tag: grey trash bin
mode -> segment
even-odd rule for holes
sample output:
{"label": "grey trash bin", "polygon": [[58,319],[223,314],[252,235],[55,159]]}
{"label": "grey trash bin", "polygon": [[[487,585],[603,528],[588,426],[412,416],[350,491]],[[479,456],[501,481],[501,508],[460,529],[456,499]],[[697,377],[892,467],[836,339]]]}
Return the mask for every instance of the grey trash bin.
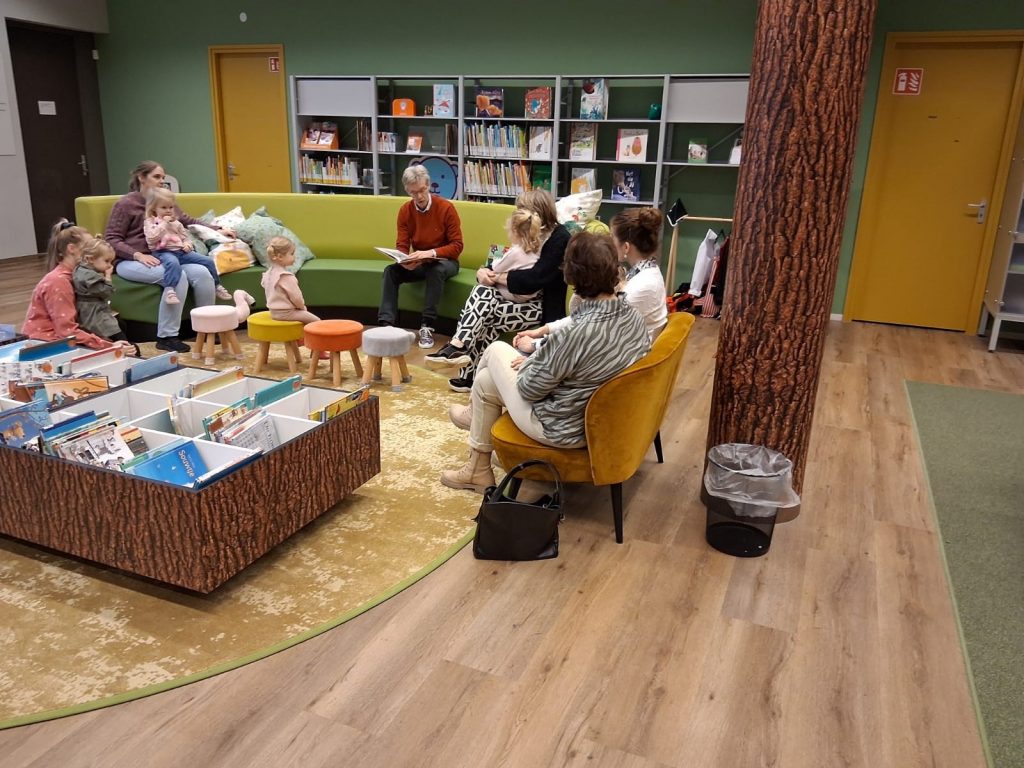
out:
{"label": "grey trash bin", "polygon": [[778,509],[798,505],[801,498],[792,490],[792,462],[782,454],[764,446],[738,443],[714,446],[709,452],[701,496],[707,509],[706,540],[714,549],[738,557],[756,557],[764,554],[769,550]]}

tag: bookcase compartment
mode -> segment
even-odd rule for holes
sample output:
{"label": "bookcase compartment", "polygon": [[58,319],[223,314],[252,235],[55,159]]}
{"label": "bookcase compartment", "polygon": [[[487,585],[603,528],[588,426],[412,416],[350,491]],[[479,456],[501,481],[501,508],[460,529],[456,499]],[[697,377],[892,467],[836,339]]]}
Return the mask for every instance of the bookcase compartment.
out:
{"label": "bookcase compartment", "polygon": [[301,419],[307,419],[309,414],[337,401],[343,393],[336,390],[304,385],[299,391],[266,406],[265,410],[271,413]]}

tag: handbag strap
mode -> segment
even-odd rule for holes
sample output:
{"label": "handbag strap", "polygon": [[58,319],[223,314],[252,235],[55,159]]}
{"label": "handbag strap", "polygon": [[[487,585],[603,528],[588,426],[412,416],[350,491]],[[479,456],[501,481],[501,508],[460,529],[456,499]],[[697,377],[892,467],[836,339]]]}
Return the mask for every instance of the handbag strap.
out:
{"label": "handbag strap", "polygon": [[544,460],[535,459],[522,462],[514,467],[507,473],[495,491],[498,498],[505,496],[505,491],[510,482],[517,477],[519,473],[532,466],[543,466],[547,468],[551,474],[556,487],[553,497],[553,503],[561,505],[562,487],[560,476],[556,467],[551,463]]}

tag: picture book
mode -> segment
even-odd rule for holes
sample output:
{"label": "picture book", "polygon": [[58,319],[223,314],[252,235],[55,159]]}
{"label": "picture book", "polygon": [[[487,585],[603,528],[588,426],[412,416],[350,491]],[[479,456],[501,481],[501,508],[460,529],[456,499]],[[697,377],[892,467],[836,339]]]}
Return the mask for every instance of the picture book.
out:
{"label": "picture book", "polygon": [[646,161],[647,156],[648,134],[648,129],[619,129],[617,139],[616,160],[620,162],[634,162],[641,163]]}
{"label": "picture book", "polygon": [[407,153],[418,153],[422,150],[423,136],[418,134],[411,134],[407,137],[406,150]]}
{"label": "picture book", "polygon": [[194,487],[198,479],[208,472],[208,467],[199,452],[196,442],[189,440],[170,450],[135,464],[125,466],[126,471],[138,476],[188,487]]}
{"label": "picture book", "polygon": [[93,369],[97,366],[118,360],[124,357],[124,350],[120,347],[112,347],[107,349],[93,351],[74,357],[67,361],[62,362],[60,366],[61,373],[68,374],[85,372]]}
{"label": "picture book", "polygon": [[380,247],[374,247],[374,250],[390,258],[396,262],[400,262],[409,260],[409,254],[404,254],[396,249]]}
{"label": "picture book", "polygon": [[148,451],[148,447],[144,437],[139,427],[132,425],[118,427],[118,432],[135,457]]}
{"label": "picture book", "polygon": [[125,461],[121,468],[125,471],[130,472],[131,468],[137,465],[154,459],[159,456],[177,449],[189,442],[186,438],[179,437],[169,442],[147,451],[136,456],[132,459]]}
{"label": "picture book", "polygon": [[108,377],[104,376],[69,378],[46,381],[43,384],[47,399],[51,405],[58,406],[96,394],[106,391],[109,387]]}
{"label": "picture book", "polygon": [[433,114],[437,117],[452,117],[454,112],[454,85],[449,83],[433,85]]}
{"label": "picture book", "polygon": [[532,171],[531,184],[533,189],[543,189],[548,191],[552,191],[551,178],[552,180],[552,170],[550,165],[535,165]]}
{"label": "picture book", "polygon": [[321,125],[317,141],[317,149],[337,149],[339,144],[338,127],[336,123],[324,121]]}
{"label": "picture book", "polygon": [[99,418],[98,414],[90,410],[51,425],[42,429],[41,436],[45,443],[51,443],[62,436],[82,429],[96,422]]}
{"label": "picture book", "polygon": [[535,87],[527,90],[525,94],[524,114],[527,119],[551,119],[552,115],[552,87]]}
{"label": "picture book", "polygon": [[580,107],[580,119],[603,119],[607,118],[608,100],[608,91],[607,84],[604,78],[587,79],[583,82]]}
{"label": "picture book", "polygon": [[125,462],[132,459],[135,455],[122,437],[116,425],[110,425],[101,429],[67,441],[60,445],[58,452],[61,457],[74,461],[113,470],[120,470]]}
{"label": "picture book", "polygon": [[229,445],[267,452],[279,446],[280,442],[272,416],[260,408],[252,411],[221,432],[221,437],[219,441]]}
{"label": "picture book", "polygon": [[186,395],[187,397],[198,398],[207,393],[238,381],[244,378],[244,369],[240,366],[231,366],[220,373],[203,380],[190,384],[190,394]]}
{"label": "picture book", "polygon": [[734,165],[739,165],[741,161],[742,151],[742,139],[736,138],[730,151],[729,164]]}
{"label": "picture book", "polygon": [[18,350],[18,361],[34,361],[50,357],[69,352],[75,347],[75,342],[71,337],[62,339],[23,347]]}
{"label": "picture book", "polygon": [[576,194],[582,192],[588,192],[593,190],[597,187],[596,180],[596,169],[592,168],[574,168],[571,170],[570,191],[571,194]]}
{"label": "picture book", "polygon": [[707,139],[703,138],[690,138],[688,145],[687,162],[691,163],[704,164],[708,162],[708,148]]}
{"label": "picture book", "polygon": [[393,132],[382,131],[378,133],[378,147],[381,152],[396,152],[397,134]]}
{"label": "picture book", "polygon": [[313,122],[305,129],[301,142],[301,148],[306,149],[315,149],[318,145],[320,133],[320,122]]}
{"label": "picture book", "polygon": [[309,413],[309,419],[315,421],[326,422],[349,410],[354,407],[359,403],[366,401],[370,395],[369,385],[365,385],[315,411]]}
{"label": "picture book", "polygon": [[545,126],[532,126],[529,130],[528,152],[530,160],[550,160],[552,156],[552,140],[553,130],[551,126],[543,125]]}
{"label": "picture book", "polygon": [[612,173],[612,188],[611,199],[628,202],[638,202],[640,193],[640,169],[634,169],[614,169]]}
{"label": "picture book", "polygon": [[498,244],[491,244],[484,264],[489,268],[499,261],[509,250],[509,246]]}
{"label": "picture book", "polygon": [[252,404],[250,398],[246,397],[237,402],[215,411],[202,419],[203,429],[207,438],[217,440],[219,432],[240,419],[252,409]]}
{"label": "picture book", "polygon": [[491,88],[477,87],[475,97],[475,116],[486,118],[498,118],[504,115],[504,88]]}
{"label": "picture book", "polygon": [[597,126],[593,123],[575,123],[571,125],[570,135],[569,160],[594,160],[596,149],[596,132]]}
{"label": "picture book", "polygon": [[171,371],[178,367],[178,352],[169,352],[139,362],[131,368],[125,371],[125,384],[134,384],[142,380]]}
{"label": "picture book", "polygon": [[0,412],[0,442],[11,447],[39,450],[39,438],[43,429],[51,424],[51,420],[45,404],[37,401]]}
{"label": "picture book", "polygon": [[292,394],[300,390],[302,377],[299,373],[257,391],[252,398],[253,407],[263,407]]}

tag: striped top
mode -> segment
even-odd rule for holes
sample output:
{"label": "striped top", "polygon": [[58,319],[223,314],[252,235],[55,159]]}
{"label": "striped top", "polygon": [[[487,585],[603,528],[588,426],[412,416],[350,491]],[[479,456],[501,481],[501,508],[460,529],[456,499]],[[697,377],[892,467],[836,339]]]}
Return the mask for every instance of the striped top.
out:
{"label": "striped top", "polygon": [[647,354],[650,348],[650,340],[643,318],[620,297],[605,300],[585,299],[574,312],[572,324],[551,334],[544,345],[522,363],[517,380],[517,388],[525,399],[534,403],[533,412],[542,426],[545,436],[555,445],[575,446],[585,441],[585,410],[590,397],[599,386]]}

